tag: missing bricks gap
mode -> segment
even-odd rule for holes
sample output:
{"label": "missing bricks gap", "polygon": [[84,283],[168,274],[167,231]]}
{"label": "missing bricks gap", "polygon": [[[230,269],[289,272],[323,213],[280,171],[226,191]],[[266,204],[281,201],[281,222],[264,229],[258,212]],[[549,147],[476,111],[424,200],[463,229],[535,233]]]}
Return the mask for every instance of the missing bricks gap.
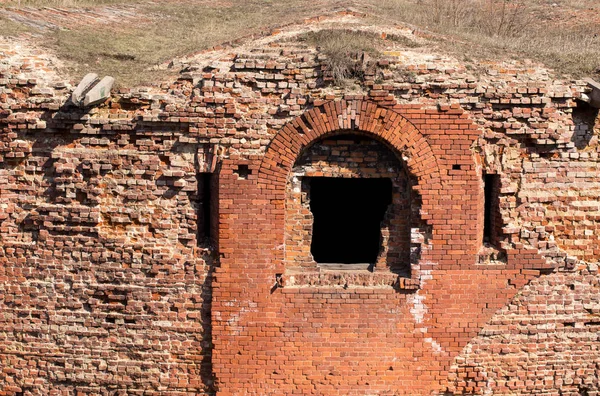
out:
{"label": "missing bricks gap", "polygon": [[252,172],[249,168],[248,165],[239,165],[235,173],[237,173],[239,179],[248,179],[248,176],[253,173]]}

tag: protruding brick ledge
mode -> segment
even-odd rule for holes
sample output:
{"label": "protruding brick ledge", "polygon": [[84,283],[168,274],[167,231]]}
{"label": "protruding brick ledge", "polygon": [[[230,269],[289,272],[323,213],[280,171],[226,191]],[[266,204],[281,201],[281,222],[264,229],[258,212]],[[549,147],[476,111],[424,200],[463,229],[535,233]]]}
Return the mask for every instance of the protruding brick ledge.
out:
{"label": "protruding brick ledge", "polygon": [[540,253],[532,249],[521,248],[519,249],[509,249],[506,251],[508,259],[508,263],[507,268],[518,268],[528,270],[539,270],[546,271],[553,270],[557,267],[555,263],[550,262],[543,258]]}
{"label": "protruding brick ledge", "polygon": [[379,272],[372,272],[368,270],[350,270],[326,271],[295,272],[287,273],[282,275],[279,282],[280,287],[289,288],[302,288],[306,287],[317,288],[323,287],[332,288],[387,288],[399,290],[408,290],[415,291],[419,289],[419,280],[405,277],[394,273],[385,271]]}

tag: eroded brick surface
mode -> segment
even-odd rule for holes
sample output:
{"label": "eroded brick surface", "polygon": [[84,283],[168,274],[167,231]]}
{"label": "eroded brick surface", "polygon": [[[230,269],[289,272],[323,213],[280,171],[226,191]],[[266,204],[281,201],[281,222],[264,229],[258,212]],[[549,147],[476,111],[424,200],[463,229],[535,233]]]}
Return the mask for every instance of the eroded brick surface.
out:
{"label": "eroded brick surface", "polygon": [[[3,40],[0,48],[0,394],[241,394],[507,394],[593,394],[598,391],[598,231],[598,125],[595,114],[578,100],[587,88],[583,82],[555,80],[542,68],[525,64],[492,64],[476,76],[454,59],[404,48],[390,39],[388,50],[365,66],[365,74],[353,91],[334,85],[321,53],[302,42],[275,37],[187,59],[185,72],[173,83],[114,94],[106,104],[90,110],[75,109],[67,100],[73,88],[55,75],[53,58]],[[398,242],[401,271],[391,271],[385,262],[376,272],[321,272],[306,250],[311,222],[293,178],[313,172],[339,176],[368,172],[387,177],[389,171],[410,185],[410,236]],[[484,174],[499,174],[493,244],[484,247]],[[318,158],[318,147],[336,148],[340,134],[373,144],[375,156],[351,145],[340,153]],[[397,156],[395,165],[383,167],[390,152]],[[411,35],[397,28],[389,33]]]}

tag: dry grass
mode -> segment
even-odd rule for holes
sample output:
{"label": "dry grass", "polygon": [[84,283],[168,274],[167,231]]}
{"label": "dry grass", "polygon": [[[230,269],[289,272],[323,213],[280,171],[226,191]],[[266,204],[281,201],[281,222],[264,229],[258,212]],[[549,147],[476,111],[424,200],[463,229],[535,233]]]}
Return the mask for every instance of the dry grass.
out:
{"label": "dry grass", "polygon": [[0,7],[62,7],[60,8],[69,7],[89,7],[101,5],[132,3],[139,2],[139,0],[9,0],[0,4]]}
{"label": "dry grass", "polygon": [[300,10],[296,13],[290,13],[288,8],[302,4],[304,0],[291,0],[286,3],[250,0],[239,4],[220,6],[213,6],[205,4],[169,3],[160,4],[150,3],[144,6],[144,13],[150,16],[148,21],[143,21],[135,26],[119,26],[108,29],[104,26],[92,26],[68,30],[57,30],[46,35],[46,42],[61,58],[71,61],[70,74],[77,78],[93,70],[99,74],[116,76],[118,86],[133,86],[161,80],[165,78],[165,71],[153,70],[152,66],[166,62],[173,58],[207,49],[227,41],[258,32],[270,26],[291,22],[297,18],[315,11],[314,9]]}
{"label": "dry grass", "polygon": [[[149,69],[154,65],[228,41],[259,32],[263,29],[300,20],[305,17],[321,14],[328,9],[353,6],[373,16],[369,22],[376,24],[408,23],[420,29],[439,33],[443,38],[436,44],[440,51],[450,52],[463,59],[485,59],[528,58],[542,62],[562,73],[577,76],[596,76],[594,71],[600,64],[600,5],[594,0],[358,0],[351,1],[331,0],[248,0],[241,2],[218,2],[206,0],[190,0],[155,2],[138,0],[21,0],[21,6],[85,7],[90,8],[122,4],[135,6],[141,17],[138,24],[68,26],[69,29],[42,31],[0,18],[0,34],[7,35],[28,31],[35,33],[38,41],[52,49],[71,64],[70,74],[76,79],[88,72],[115,76],[120,86],[131,86],[165,79],[165,72]],[[313,37],[315,45],[320,45],[331,59],[343,59],[345,55],[354,51],[353,46],[363,50],[373,44],[368,37],[340,37]],[[341,64],[332,64],[339,76],[351,75],[356,72],[351,65],[347,68]],[[19,4],[16,0],[0,4],[0,8]]]}
{"label": "dry grass", "polygon": [[[596,71],[600,64],[600,5],[592,0],[577,0],[572,8],[570,2],[564,1],[562,7],[553,1],[536,0],[364,0],[371,10],[385,19],[384,23],[403,22],[438,33],[444,37],[439,44],[440,50],[448,52],[466,60],[481,59],[495,60],[528,58],[542,63],[554,69],[561,75],[570,75],[574,77],[597,76]],[[381,23],[383,19],[376,19],[373,23]]]}
{"label": "dry grass", "polygon": [[21,34],[30,31],[27,27],[21,24],[12,21],[4,17],[0,16],[0,36],[8,36]]}
{"label": "dry grass", "polygon": [[479,33],[486,36],[514,37],[523,34],[523,30],[533,18],[529,13],[528,4],[523,0],[425,0],[419,8],[428,11],[423,15],[431,25],[447,30],[461,30]]}

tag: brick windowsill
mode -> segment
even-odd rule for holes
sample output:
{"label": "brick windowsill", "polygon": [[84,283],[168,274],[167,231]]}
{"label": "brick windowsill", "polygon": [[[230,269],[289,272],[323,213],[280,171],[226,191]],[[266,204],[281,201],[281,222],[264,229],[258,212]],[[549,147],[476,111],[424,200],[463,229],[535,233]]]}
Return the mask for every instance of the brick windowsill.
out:
{"label": "brick windowsill", "polygon": [[339,288],[345,289],[350,288],[379,288],[383,287],[401,290],[418,290],[419,286],[418,281],[389,271],[370,271],[371,264],[320,264],[318,268],[309,270],[305,269],[289,269],[282,275],[280,283],[282,287],[289,288],[314,287]]}

